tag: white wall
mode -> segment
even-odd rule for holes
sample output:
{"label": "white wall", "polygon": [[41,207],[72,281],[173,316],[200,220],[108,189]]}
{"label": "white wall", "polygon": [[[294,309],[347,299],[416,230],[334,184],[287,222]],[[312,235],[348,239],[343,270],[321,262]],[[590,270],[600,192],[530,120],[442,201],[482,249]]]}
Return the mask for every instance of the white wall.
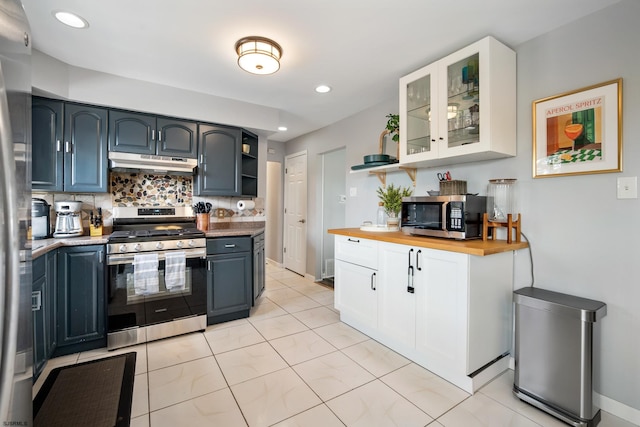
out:
{"label": "white wall", "polygon": [[[602,344],[598,350],[602,360],[602,369],[596,390],[605,398],[622,404],[619,414],[640,424],[640,258],[637,241],[640,236],[640,199],[620,200],[616,199],[616,179],[621,176],[640,176],[640,145],[637,140],[640,131],[640,61],[638,43],[640,39],[640,1],[625,0],[613,6],[515,47],[517,54],[517,154],[515,158],[448,166],[455,179],[467,180],[469,192],[485,193],[489,178],[517,178],[524,232],[531,241],[534,261],[535,286],[607,302],[608,314],[599,325],[602,329]],[[540,179],[532,179],[532,139],[531,104],[534,100],[617,78],[623,77],[623,162],[624,172]],[[386,114],[398,111],[397,100],[389,100],[335,124],[287,143],[287,153],[308,149],[311,158],[318,153],[346,144],[348,167],[362,162],[362,155],[376,152],[379,132],[384,128]],[[347,197],[346,227],[357,227],[364,219],[374,219],[377,201],[375,190],[379,185],[378,179],[365,173],[353,174],[347,172],[347,195],[350,187],[357,188],[357,197]],[[320,194],[313,182],[319,176],[316,162],[309,161],[309,182],[308,273],[318,276],[318,258],[315,253],[320,243],[317,214]],[[529,285],[531,281],[527,251],[519,251],[516,256],[516,288]],[[418,170],[416,194],[424,195],[426,190],[439,188],[435,173],[445,168]],[[387,175],[387,181],[406,186],[411,182],[402,171]]]}
{"label": "white wall", "polygon": [[[322,205],[322,229],[339,228],[344,227],[345,221],[345,210],[346,202],[341,198],[346,195],[346,183],[344,171],[346,165],[345,161],[346,149],[342,148],[322,155],[322,192],[323,196]],[[321,258],[321,278],[334,276],[334,268],[328,267],[328,262],[333,264],[335,256],[334,252],[334,236],[327,233],[321,233],[320,235],[323,240]]]}
{"label": "white wall", "polygon": [[267,184],[266,211],[265,248],[265,253],[267,258],[274,261],[279,264],[283,264],[283,165],[281,162],[267,161]]}
{"label": "white wall", "polygon": [[280,113],[277,109],[171,87],[84,69],[65,64],[34,49],[32,83],[35,94],[42,93],[74,101],[197,120],[248,128],[262,135],[267,136],[275,131],[280,121]]}
{"label": "white wall", "polygon": [[[377,153],[379,136],[386,124],[386,115],[399,109],[397,99],[387,101],[330,126],[292,140],[286,144],[286,153],[290,154],[307,150],[308,162],[307,251],[307,265],[306,272],[317,279],[321,279],[321,233],[327,233],[321,227],[321,187],[322,181],[321,154],[335,150],[341,147],[346,147],[345,168],[347,193],[346,216],[345,227],[356,226],[362,222],[361,217],[374,220],[378,202],[370,196],[375,195],[376,179],[368,179],[367,174],[349,175],[350,166],[363,163],[363,155]],[[358,196],[354,198],[349,196],[349,187],[358,187]]]}

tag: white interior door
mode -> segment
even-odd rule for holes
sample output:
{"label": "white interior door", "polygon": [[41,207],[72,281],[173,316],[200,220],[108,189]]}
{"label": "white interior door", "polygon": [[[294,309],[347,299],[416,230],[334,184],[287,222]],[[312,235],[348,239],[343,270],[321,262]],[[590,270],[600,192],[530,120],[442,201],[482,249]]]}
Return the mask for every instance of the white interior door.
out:
{"label": "white interior door", "polygon": [[307,154],[304,152],[285,157],[285,216],[284,220],[285,226],[284,266],[288,269],[305,276],[306,263],[307,231]]}

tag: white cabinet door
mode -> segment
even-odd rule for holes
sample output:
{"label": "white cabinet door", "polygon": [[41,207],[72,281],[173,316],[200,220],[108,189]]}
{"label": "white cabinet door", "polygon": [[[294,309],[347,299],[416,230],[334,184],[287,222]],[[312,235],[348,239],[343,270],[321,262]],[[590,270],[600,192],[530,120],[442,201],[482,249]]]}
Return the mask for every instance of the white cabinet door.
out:
{"label": "white cabinet door", "polygon": [[[439,127],[442,138],[439,148],[439,158],[453,157],[471,160],[482,160],[516,155],[516,107],[516,71],[515,52],[491,37],[487,37],[448,56],[439,62],[440,89],[447,92],[447,96],[439,98],[439,110],[449,112],[447,117],[440,116]],[[459,84],[462,80],[461,89]]]}
{"label": "white cabinet door", "polygon": [[378,329],[386,336],[402,345],[412,349],[415,345],[416,317],[416,302],[413,290],[417,279],[416,258],[418,250],[409,246],[385,243],[380,245],[379,260],[380,283],[378,287],[379,295],[379,306]]}
{"label": "white cabinet door", "polygon": [[468,266],[468,255],[436,250],[423,249],[420,257],[421,279],[415,286],[416,308],[416,350],[426,359],[435,373],[443,370],[450,372],[464,372],[466,365],[467,336]]}
{"label": "white cabinet door", "polygon": [[434,63],[401,78],[399,84],[399,93],[400,101],[399,112],[400,120],[399,143],[400,161],[409,161],[435,159],[438,157],[437,128],[439,110],[437,106],[438,72],[438,64]]}
{"label": "white cabinet door", "polygon": [[338,259],[335,264],[335,306],[341,312],[341,316],[348,316],[355,320],[359,323],[372,328],[377,328],[378,312],[377,277],[377,271],[372,269],[349,263]]}

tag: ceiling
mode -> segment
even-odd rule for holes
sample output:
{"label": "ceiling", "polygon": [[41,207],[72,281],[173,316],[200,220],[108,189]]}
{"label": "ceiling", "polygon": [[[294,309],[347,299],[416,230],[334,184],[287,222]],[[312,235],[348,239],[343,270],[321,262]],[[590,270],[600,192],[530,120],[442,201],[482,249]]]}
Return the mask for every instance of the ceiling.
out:
{"label": "ceiling", "polygon": [[[285,141],[328,125],[397,95],[398,78],[489,34],[512,47],[621,0],[386,0],[236,0],[227,2],[220,0],[109,0],[22,0],[32,27],[34,49],[74,66],[274,108],[280,111],[280,125],[286,126],[289,131],[273,133],[268,139]],[[264,76],[252,75],[238,68],[234,47],[236,40],[251,35],[267,37],[279,42],[283,49],[281,68],[276,74]],[[58,10],[76,12],[89,22],[89,28],[84,30],[73,29],[56,22],[51,13]],[[313,89],[320,84],[328,84],[333,90],[326,94],[316,94]],[[381,127],[387,122],[381,117]]]}

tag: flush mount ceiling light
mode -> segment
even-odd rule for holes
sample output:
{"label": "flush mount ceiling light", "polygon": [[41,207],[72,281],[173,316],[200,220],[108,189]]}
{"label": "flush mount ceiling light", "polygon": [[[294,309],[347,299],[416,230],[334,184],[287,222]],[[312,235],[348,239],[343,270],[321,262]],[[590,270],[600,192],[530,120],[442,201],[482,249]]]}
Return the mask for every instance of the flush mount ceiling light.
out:
{"label": "flush mount ceiling light", "polygon": [[331,91],[331,87],[330,87],[326,85],[320,85],[315,88],[315,90],[316,92],[321,93],[327,93]]}
{"label": "flush mount ceiling light", "polygon": [[251,36],[240,39],[236,42],[235,49],[238,55],[238,65],[244,70],[250,73],[263,75],[275,73],[281,67],[279,62],[282,55],[282,49],[280,45],[273,41],[267,38],[255,36]]}
{"label": "flush mount ceiling light", "polygon": [[89,25],[87,21],[83,18],[73,13],[64,11],[54,11],[53,15],[57,20],[66,25],[74,28],[81,29],[87,28]]}
{"label": "flush mount ceiling light", "polygon": [[279,126],[278,129],[278,131],[286,131],[289,129],[285,126]]}

